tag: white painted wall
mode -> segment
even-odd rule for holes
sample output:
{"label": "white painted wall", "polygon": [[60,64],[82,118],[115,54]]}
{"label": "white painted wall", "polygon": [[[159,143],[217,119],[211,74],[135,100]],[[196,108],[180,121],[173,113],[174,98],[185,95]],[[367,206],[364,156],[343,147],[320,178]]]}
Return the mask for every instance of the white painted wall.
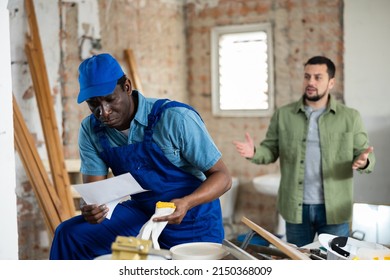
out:
{"label": "white painted wall", "polygon": [[18,259],[18,239],[16,198],[15,191],[15,168],[14,145],[13,115],[12,102],[12,89],[11,66],[10,41],[9,22],[9,14],[7,8],[7,0],[0,0],[0,36],[1,40],[0,49],[0,110],[1,114],[0,129],[0,176],[1,180],[0,195],[0,212],[2,215],[2,222],[0,238],[0,259],[9,260]]}
{"label": "white painted wall", "polygon": [[390,0],[345,0],[344,13],[344,34],[345,46],[344,67],[345,101],[348,106],[358,109],[361,113],[369,135],[370,142],[374,147],[377,160],[376,167],[373,173],[369,175],[362,175],[356,174],[354,178],[355,190],[355,201],[373,204],[385,204],[390,205],[390,107],[390,88],[389,84],[390,78]]}
{"label": "white painted wall", "polygon": [[[78,23],[78,36],[80,44],[80,56],[82,60],[83,60],[91,56],[92,43],[97,41],[101,39],[100,28],[99,15],[98,4],[97,0],[62,0],[62,2],[68,2],[77,4],[78,8],[78,17],[77,15]],[[64,17],[63,20],[67,20]]]}

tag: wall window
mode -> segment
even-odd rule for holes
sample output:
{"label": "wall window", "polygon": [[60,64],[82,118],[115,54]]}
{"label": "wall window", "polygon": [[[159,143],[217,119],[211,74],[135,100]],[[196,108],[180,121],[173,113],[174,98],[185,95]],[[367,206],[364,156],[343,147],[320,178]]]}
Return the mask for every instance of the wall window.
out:
{"label": "wall window", "polygon": [[269,116],[273,113],[274,103],[273,68],[272,40],[271,25],[267,23],[260,24],[226,26],[216,27],[211,30],[211,52],[212,104],[213,114],[217,116],[234,116],[239,117],[262,116]]}

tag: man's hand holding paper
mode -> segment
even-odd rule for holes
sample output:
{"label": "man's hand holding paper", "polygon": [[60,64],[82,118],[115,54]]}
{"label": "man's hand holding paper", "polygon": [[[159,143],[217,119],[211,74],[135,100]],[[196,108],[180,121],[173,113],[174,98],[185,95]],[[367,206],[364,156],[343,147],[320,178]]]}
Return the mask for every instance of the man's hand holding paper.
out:
{"label": "man's hand holding paper", "polygon": [[87,209],[83,209],[92,214],[87,216],[96,216],[98,213],[104,216],[107,212],[106,218],[110,219],[111,216],[116,205],[125,198],[131,195],[147,191],[141,187],[130,173],[125,173],[125,174],[100,181],[90,183],[73,185],[76,191],[80,194],[82,198],[87,204],[85,207],[90,207]]}

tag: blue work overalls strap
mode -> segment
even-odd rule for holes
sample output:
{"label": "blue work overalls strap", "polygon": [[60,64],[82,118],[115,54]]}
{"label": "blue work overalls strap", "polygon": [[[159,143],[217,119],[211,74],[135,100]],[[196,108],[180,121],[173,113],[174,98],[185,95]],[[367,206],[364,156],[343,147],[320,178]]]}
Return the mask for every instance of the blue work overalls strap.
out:
{"label": "blue work overalls strap", "polygon": [[[148,125],[145,130],[143,142],[116,147],[111,147],[104,131],[105,129],[95,117],[94,130],[98,134],[99,140],[103,150],[100,154],[101,157],[111,169],[114,175],[119,175],[130,172],[140,185],[149,191],[132,196],[132,207],[137,207],[147,215],[153,215],[155,210],[155,204],[159,201],[164,201],[168,202],[176,198],[181,198],[192,193],[199,187],[202,182],[200,179],[189,173],[184,171],[173,164],[166,158],[162,151],[153,139],[153,131],[156,124],[162,116],[163,112],[171,107],[181,106],[196,111],[189,106],[185,104],[178,102],[161,99],[156,101],[148,117]],[[167,225],[160,237],[159,241],[162,248],[169,248],[174,245],[183,243],[199,241],[222,242],[224,235],[223,231],[221,210],[219,200],[218,199],[211,202],[200,205],[193,208],[188,211],[181,224],[177,225]]]}

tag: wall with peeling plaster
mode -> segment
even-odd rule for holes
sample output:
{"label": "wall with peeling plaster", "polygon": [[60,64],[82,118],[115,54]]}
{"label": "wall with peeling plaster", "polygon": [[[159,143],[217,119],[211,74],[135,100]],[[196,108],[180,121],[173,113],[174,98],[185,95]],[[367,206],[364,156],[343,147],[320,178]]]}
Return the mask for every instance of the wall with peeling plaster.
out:
{"label": "wall with peeling plaster", "polygon": [[[233,140],[242,139],[245,131],[251,132],[257,142],[264,138],[270,118],[216,118],[211,113],[210,46],[210,30],[213,26],[262,22],[268,21],[272,23],[274,35],[274,50],[276,93],[276,107],[281,106],[301,96],[302,64],[308,57],[318,54],[325,54],[333,59],[338,66],[337,85],[334,93],[337,98],[342,100],[344,96],[344,71],[343,0],[322,1],[255,0],[238,1],[234,0],[119,0],[115,1],[105,0],[70,0],[56,1],[34,0],[57,120],[64,146],[65,159],[78,159],[77,135],[80,121],[89,113],[86,104],[77,105],[76,98],[78,93],[77,68],[82,59],[95,53],[110,52],[118,59],[126,72],[128,68],[123,51],[130,47],[134,52],[144,95],[152,97],[168,98],[190,103],[200,112],[233,175],[240,179],[239,195],[236,205],[235,223],[238,234],[246,230],[240,224],[240,217],[244,214],[259,224],[272,231],[276,222],[275,199],[257,194],[250,182],[255,176],[278,171],[278,163],[262,166],[250,164],[238,156],[232,145]],[[47,158],[36,102],[24,49],[24,37],[27,32],[27,23],[22,0],[10,0],[8,6],[10,14],[13,91],[43,159]],[[16,153],[16,188],[18,211],[19,239],[19,259],[47,259],[50,242],[40,211],[22,165]]]}

